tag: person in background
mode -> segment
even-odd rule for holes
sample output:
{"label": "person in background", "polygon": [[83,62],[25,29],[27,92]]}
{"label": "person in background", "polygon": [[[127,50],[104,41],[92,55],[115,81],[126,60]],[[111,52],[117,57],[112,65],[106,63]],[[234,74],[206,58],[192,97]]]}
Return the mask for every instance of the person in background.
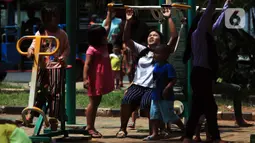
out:
{"label": "person in background", "polygon": [[89,24],[92,25],[96,23],[97,23],[97,18],[99,17],[95,14],[93,14],[90,19],[90,20]]}
{"label": "person in background", "polygon": [[120,84],[121,68],[122,58],[121,51],[121,47],[117,45],[114,45],[113,51],[114,52],[110,54],[111,64],[113,74],[114,80],[115,78],[115,83],[116,87],[115,88],[116,90],[120,90],[121,88]]}
{"label": "person in background", "polygon": [[[111,22],[110,24],[111,24],[107,38],[108,42],[108,47],[109,53],[112,53],[113,45],[115,44],[117,35],[119,34],[120,30],[120,25],[122,21],[121,19],[116,17],[116,13],[114,9],[112,9],[111,20],[110,18]],[[106,24],[107,25],[109,24],[109,20],[105,19],[105,21],[104,19],[102,25],[104,28]]]}

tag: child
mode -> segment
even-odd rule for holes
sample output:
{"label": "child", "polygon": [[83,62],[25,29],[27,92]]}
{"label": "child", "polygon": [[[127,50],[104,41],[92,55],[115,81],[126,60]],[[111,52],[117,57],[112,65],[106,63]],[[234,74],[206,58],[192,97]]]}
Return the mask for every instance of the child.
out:
{"label": "child", "polygon": [[95,120],[98,107],[101,101],[102,95],[106,94],[114,90],[114,82],[112,74],[111,64],[108,51],[107,44],[107,33],[105,28],[101,26],[92,25],[90,29],[88,31],[88,37],[89,47],[86,53],[86,59],[84,67],[84,88],[88,88],[89,103],[87,107],[86,113],[87,121],[87,125],[86,129],[93,138],[101,138],[102,134],[98,132],[95,128],[94,123],[95,125]]}
{"label": "child", "polygon": [[0,119],[0,142],[3,143],[32,143],[32,142],[26,134],[23,129],[19,128],[13,121],[2,119]]}
{"label": "child", "polygon": [[114,78],[116,83],[116,88],[114,89],[121,89],[120,85],[121,73],[121,66],[122,60],[121,49],[116,45],[114,45],[113,52],[114,53],[110,54],[111,64],[113,75]]}
{"label": "child", "polygon": [[152,135],[149,136],[144,139],[145,141],[152,140],[159,140],[160,138],[158,132],[160,121],[161,120],[166,124],[171,122],[175,123],[180,126],[184,127],[179,117],[174,113],[174,109],[173,106],[174,100],[173,87],[176,82],[176,73],[174,67],[170,64],[167,61],[169,55],[168,52],[169,48],[165,45],[161,44],[154,49],[154,58],[156,62],[153,72],[153,77],[155,85],[156,85],[152,93],[152,98],[150,112],[150,118],[152,126]]}
{"label": "child", "polygon": [[[69,50],[70,50],[69,44],[68,37],[65,31],[64,31],[58,27],[59,21],[59,14],[56,6],[50,5],[46,5],[48,6],[43,7],[41,11],[41,17],[43,24],[40,28],[39,31],[37,31],[35,35],[37,36],[41,35],[50,36],[54,36],[59,39],[60,43],[60,45],[59,49],[56,54],[50,57],[47,56],[43,57],[41,56],[39,59],[39,66],[38,77],[37,82],[39,83],[39,87],[37,87],[37,91],[41,91],[41,92],[37,94],[35,106],[41,108],[45,103],[48,99],[48,101],[50,107],[50,111],[49,116],[54,117],[59,117],[59,113],[54,111],[56,111],[59,109],[53,109],[53,97],[58,95],[52,95],[55,94],[60,93],[60,88],[56,88],[53,81],[50,80],[54,75],[51,70],[47,70],[48,67],[59,67],[64,64],[69,54]],[[51,39],[42,39],[42,42],[41,51],[53,51],[55,48],[55,44],[56,46],[55,40]],[[28,49],[28,57],[30,57],[34,54],[34,50],[36,43],[35,38],[32,43]],[[28,119],[31,124],[34,116],[38,116],[35,112],[31,112],[31,116]],[[55,88],[57,89],[57,93],[53,93]],[[57,121],[52,121],[55,122]]]}

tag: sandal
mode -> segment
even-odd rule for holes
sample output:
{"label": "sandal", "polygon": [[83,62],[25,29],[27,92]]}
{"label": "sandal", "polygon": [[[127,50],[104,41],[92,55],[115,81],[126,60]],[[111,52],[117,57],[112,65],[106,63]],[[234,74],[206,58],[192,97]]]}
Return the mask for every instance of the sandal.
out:
{"label": "sandal", "polygon": [[125,131],[121,131],[121,130],[117,132],[116,137],[119,138],[125,138],[127,136],[127,132]]}
{"label": "sandal", "polygon": [[102,138],[102,134],[95,130],[88,130],[88,132],[91,136],[93,138]]}
{"label": "sandal", "polygon": [[142,140],[145,141],[151,141],[160,140],[160,136],[156,137],[152,136],[148,136]]}

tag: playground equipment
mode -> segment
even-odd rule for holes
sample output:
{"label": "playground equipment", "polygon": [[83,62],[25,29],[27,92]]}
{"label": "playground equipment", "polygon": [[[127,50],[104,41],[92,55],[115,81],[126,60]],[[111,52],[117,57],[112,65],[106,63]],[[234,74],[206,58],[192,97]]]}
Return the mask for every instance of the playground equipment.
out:
{"label": "playground equipment", "polygon": [[[164,17],[162,11],[165,8],[170,8],[172,12],[172,17],[175,19],[183,20],[185,21],[182,21],[179,28],[179,32],[176,47],[175,45],[174,53],[175,53],[179,44],[181,35],[182,35],[183,29],[185,26],[186,22],[187,21],[181,18],[186,17],[184,12],[192,7],[190,6],[185,4],[177,3],[172,3],[169,1],[163,2],[165,1],[159,1],[159,6],[141,6],[125,5],[121,3],[109,3],[107,7],[111,7],[115,9],[126,9],[131,8],[135,11],[133,12],[138,12],[138,10],[150,10],[151,14],[156,21],[158,21],[158,27],[159,31],[163,33],[167,38],[168,36],[168,29],[167,31],[168,26],[164,21]],[[184,85],[177,85],[182,87],[174,87],[174,91],[176,96],[177,101],[175,103],[175,110],[177,114],[185,118],[185,120],[187,119],[189,110],[188,106],[187,106],[189,101],[187,96],[188,95],[184,93],[184,89],[182,86]]]}
{"label": "playground equipment", "polygon": [[[76,77],[76,81],[78,82],[83,80],[83,69],[86,57],[85,49],[84,52],[80,52],[78,44],[76,46],[76,65],[75,69],[76,75],[75,73]],[[66,28],[66,24],[58,24],[59,28],[65,30]],[[37,25],[34,25],[33,27],[33,31],[34,35],[36,33],[38,29]],[[83,47],[81,48],[85,48],[87,47]]]}
{"label": "playground equipment", "polygon": [[[66,69],[69,69],[73,66],[65,66],[46,68],[53,75],[50,75],[51,78],[50,85],[54,83],[55,87],[53,93],[51,92],[53,96],[54,105],[49,101],[44,104],[42,110],[34,106],[36,97],[38,92],[37,85],[37,78],[39,69],[38,64],[40,56],[50,56],[56,53],[59,47],[59,40],[52,36],[25,36],[18,40],[16,47],[18,52],[22,55],[27,55],[27,52],[22,52],[20,48],[21,43],[25,40],[36,39],[36,46],[34,50],[34,62],[32,70],[31,81],[30,92],[28,106],[22,112],[22,117],[25,125],[29,124],[26,118],[26,112],[31,111],[38,112],[40,115],[37,120],[33,135],[30,137],[33,142],[51,142],[52,137],[63,135],[68,138],[68,134],[79,134],[88,135],[88,132],[83,129],[66,129],[65,123],[66,119],[65,106],[65,75]],[[41,42],[42,39],[52,39],[56,41],[56,49],[51,52],[40,52]],[[61,124],[60,125],[60,130],[51,130],[54,124],[50,124],[46,114],[50,106],[54,108],[54,117],[60,120]],[[42,127],[44,121],[45,123],[45,127],[51,126],[51,129],[47,128],[44,130],[44,134],[40,134]],[[43,96],[45,95],[40,95]]]}
{"label": "playground equipment", "polygon": [[1,49],[1,61],[5,63],[7,63],[5,64],[11,67],[9,68],[17,67],[19,63],[20,65],[21,56],[17,51],[15,47],[17,39],[19,39],[20,35],[19,34],[19,27],[17,26],[5,26],[4,29],[4,34],[1,35],[2,40]]}

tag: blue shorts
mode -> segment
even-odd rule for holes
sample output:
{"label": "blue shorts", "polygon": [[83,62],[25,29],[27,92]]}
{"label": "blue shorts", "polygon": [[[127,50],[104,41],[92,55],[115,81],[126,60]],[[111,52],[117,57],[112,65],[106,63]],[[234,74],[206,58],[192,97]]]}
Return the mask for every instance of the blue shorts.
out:
{"label": "blue shorts", "polygon": [[150,109],[151,102],[152,88],[143,87],[138,85],[132,84],[127,90],[125,94],[123,99],[122,100],[122,104],[130,104],[134,106],[140,106],[140,108],[141,110],[146,109]]}
{"label": "blue shorts", "polygon": [[175,114],[173,106],[174,102],[173,101],[165,100],[153,100],[151,101],[150,116],[150,120],[160,120],[164,121],[164,123],[174,122],[180,118]]}

